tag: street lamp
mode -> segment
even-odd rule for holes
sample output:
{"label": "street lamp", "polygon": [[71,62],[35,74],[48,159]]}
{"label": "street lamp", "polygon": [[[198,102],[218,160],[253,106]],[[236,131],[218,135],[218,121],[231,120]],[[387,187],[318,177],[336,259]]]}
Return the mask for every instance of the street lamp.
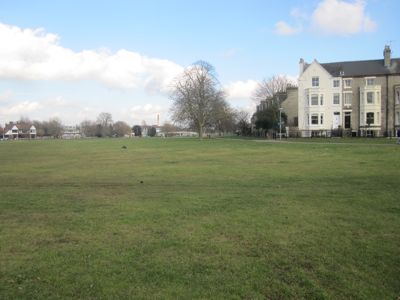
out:
{"label": "street lamp", "polygon": [[280,140],[281,142],[282,134],[282,112],[283,108],[281,106],[279,109],[279,128]]}

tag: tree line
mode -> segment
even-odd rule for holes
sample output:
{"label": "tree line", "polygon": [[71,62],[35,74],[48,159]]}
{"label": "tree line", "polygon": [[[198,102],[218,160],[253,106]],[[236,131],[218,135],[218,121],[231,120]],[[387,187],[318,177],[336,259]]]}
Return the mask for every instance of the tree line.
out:
{"label": "tree line", "polygon": [[122,121],[113,122],[112,114],[106,112],[102,112],[97,117],[96,121],[86,120],[80,123],[80,129],[83,136],[90,137],[119,137],[130,136],[132,132],[132,129],[126,122]]}
{"label": "tree line", "polygon": [[253,130],[252,125],[249,121],[250,115],[245,111],[238,111],[232,108],[226,100],[226,95],[219,82],[214,67],[210,64],[203,61],[198,61],[184,70],[182,74],[175,79],[170,97],[173,101],[171,111],[172,119],[176,123],[196,130],[201,138],[205,132],[215,132],[219,133],[232,132],[242,135],[253,135],[262,133],[265,134],[269,131],[277,132],[280,128],[284,128],[286,124],[287,116],[282,110],[281,105],[285,99],[287,88],[295,86],[287,77],[281,76],[275,76],[269,79],[265,79],[259,83],[253,95],[253,101],[261,103],[251,119],[255,130]]}
{"label": "tree line", "polygon": [[[254,134],[250,118],[250,114],[246,111],[233,109],[226,100],[226,94],[218,80],[216,72],[212,65],[204,61],[198,61],[187,68],[175,79],[171,87],[170,98],[172,102],[171,113],[173,124],[167,123],[162,126],[162,130],[165,136],[177,130],[195,130],[201,138],[206,134],[224,135],[228,133],[234,133],[245,136]],[[262,108],[256,111],[251,118],[256,130],[276,130],[284,125],[287,118],[286,114],[281,111],[281,104],[284,98],[279,96],[287,90],[292,85],[286,77],[276,76],[260,82],[253,96],[254,101],[260,101]],[[142,126],[138,125],[131,127],[124,121],[113,122],[112,114],[102,111],[95,120],[85,120],[77,126],[84,137],[119,137],[130,136],[133,132],[136,137],[142,135]],[[57,138],[62,136],[64,127],[59,119],[55,118],[46,121],[37,121],[29,122],[37,128],[37,136],[52,136]],[[155,127],[146,127],[148,136],[155,136],[157,132]],[[21,120],[25,122],[30,120]]]}

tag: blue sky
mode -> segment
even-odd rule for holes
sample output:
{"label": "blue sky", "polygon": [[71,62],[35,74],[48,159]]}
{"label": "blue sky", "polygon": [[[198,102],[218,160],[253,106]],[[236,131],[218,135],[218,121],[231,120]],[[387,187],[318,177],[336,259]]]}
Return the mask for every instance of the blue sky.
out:
{"label": "blue sky", "polygon": [[299,57],[311,62],[315,58],[321,62],[370,59],[381,58],[384,45],[390,43],[394,57],[400,57],[399,20],[400,2],[396,0],[331,0],[283,1],[279,2],[255,0],[239,1],[191,1],[187,0],[161,1],[81,1],[37,1],[0,1],[0,36],[2,45],[0,49],[0,125],[18,119],[22,116],[42,120],[57,117],[67,124],[76,124],[85,119],[94,120],[99,113],[104,111],[112,113],[114,121],[123,120],[130,124],[155,123],[158,113],[162,121],[168,120],[168,112],[171,102],[168,95],[171,80],[184,68],[200,59],[208,61],[215,66],[222,85],[228,93],[228,101],[235,107],[251,111],[255,106],[250,96],[258,81],[279,74],[297,78]]}

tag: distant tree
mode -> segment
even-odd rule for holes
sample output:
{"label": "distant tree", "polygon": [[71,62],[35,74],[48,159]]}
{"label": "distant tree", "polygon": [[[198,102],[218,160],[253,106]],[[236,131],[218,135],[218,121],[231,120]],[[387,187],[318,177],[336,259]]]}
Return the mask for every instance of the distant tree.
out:
{"label": "distant tree", "polygon": [[113,124],[113,135],[117,136],[118,137],[123,137],[126,135],[130,135],[132,132],[132,130],[130,126],[125,122],[121,121],[117,121],[117,122]]}
{"label": "distant tree", "polygon": [[60,138],[62,136],[63,132],[63,127],[64,127],[60,119],[56,118],[51,118],[47,123],[47,134],[56,138]]}
{"label": "distant tree", "polygon": [[38,137],[42,137],[45,136],[45,131],[43,122],[35,120],[34,122],[33,120],[33,126],[35,126],[36,130],[36,134]]}
{"label": "distant tree", "polygon": [[238,111],[237,111],[235,115],[236,119],[236,123],[237,131],[240,135],[245,136],[250,135],[251,133],[250,115],[249,112],[242,110]]}
{"label": "distant tree", "polygon": [[[279,105],[275,104],[276,105],[272,105],[265,110],[261,110],[255,113],[255,124],[257,129],[273,130],[276,131],[279,129],[280,115]],[[282,128],[284,128],[284,124],[285,124],[287,120],[287,116],[283,111],[281,114]]]}
{"label": "distant tree", "polygon": [[82,134],[87,137],[95,137],[96,135],[97,130],[97,126],[95,122],[89,120],[85,120],[81,122],[80,126]]}
{"label": "distant tree", "polygon": [[142,136],[142,130],[140,125],[137,125],[133,126],[132,130],[135,136],[139,137]]}
{"label": "distant tree", "polygon": [[27,117],[25,116],[21,116],[19,121],[16,123],[23,124],[32,124],[31,120]]}
{"label": "distant tree", "polygon": [[220,87],[215,72],[214,67],[208,63],[203,61],[199,61],[189,67],[178,77],[173,85],[172,92],[169,97],[174,101],[171,109],[172,119],[176,122],[195,129],[199,133],[199,137],[202,138],[206,127],[212,125],[212,121],[215,120],[213,114],[215,111],[216,103],[223,101],[224,97],[224,93]]}
{"label": "distant tree", "polygon": [[150,127],[148,130],[148,131],[147,135],[151,137],[155,137],[157,133],[156,128],[154,127]]}
{"label": "distant tree", "polygon": [[108,137],[112,136],[112,127],[113,123],[112,116],[111,114],[106,112],[101,112],[97,118],[97,135],[100,137]]}
{"label": "distant tree", "polygon": [[212,119],[211,123],[212,125],[219,134],[224,134],[229,132],[233,132],[235,128],[235,112],[224,99],[221,99],[215,103],[214,110],[212,115]]}
{"label": "distant tree", "polygon": [[274,76],[268,79],[265,79],[258,83],[258,85],[253,94],[252,98],[257,102],[267,100],[273,97],[278,93],[286,92],[287,88],[290,87],[296,86],[296,84],[291,81],[285,76]]}
{"label": "distant tree", "polygon": [[172,134],[170,133],[177,131],[177,130],[176,126],[170,123],[164,123],[162,127],[162,131],[166,137],[170,135]]}

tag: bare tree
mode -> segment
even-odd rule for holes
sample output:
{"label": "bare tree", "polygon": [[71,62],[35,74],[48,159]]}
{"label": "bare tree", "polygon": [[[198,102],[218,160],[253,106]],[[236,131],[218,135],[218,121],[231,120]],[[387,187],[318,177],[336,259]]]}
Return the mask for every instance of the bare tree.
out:
{"label": "bare tree", "polygon": [[219,132],[220,135],[229,132],[233,133],[232,132],[234,131],[235,123],[235,112],[224,99],[215,102],[214,110],[212,116],[213,117],[212,121],[212,125],[215,129],[215,130]]}
{"label": "bare tree", "polygon": [[236,117],[236,123],[237,129],[239,134],[243,136],[249,135],[251,133],[250,114],[250,113],[244,110],[239,110],[241,111],[237,111],[235,115]]}
{"label": "bare tree", "polygon": [[103,112],[99,114],[99,115],[97,118],[97,123],[98,131],[100,131],[96,134],[101,137],[111,136],[112,134],[112,126],[113,122],[111,113]]}
{"label": "bare tree", "polygon": [[287,88],[290,87],[296,86],[296,84],[291,81],[285,76],[274,76],[268,79],[265,79],[258,83],[258,85],[254,93],[252,98],[257,102],[267,100],[277,94],[277,93],[286,92]]}
{"label": "bare tree", "polygon": [[87,137],[92,137],[96,136],[96,134],[97,126],[95,122],[89,120],[85,120],[81,122],[80,126],[82,134]]}
{"label": "bare tree", "polygon": [[166,123],[168,122],[164,123],[162,127],[162,131],[166,137],[170,135],[173,132],[177,131],[177,130],[176,126],[170,123]]}
{"label": "bare tree", "polygon": [[117,121],[113,126],[113,133],[118,137],[123,137],[132,133],[132,130],[130,126],[125,122],[121,121]]}
{"label": "bare tree", "polygon": [[170,96],[173,101],[173,105],[171,110],[172,114],[172,119],[176,122],[195,129],[198,133],[201,139],[203,136],[204,130],[213,120],[213,115],[216,103],[224,99],[224,94],[219,85],[214,68],[208,63],[203,61],[199,61],[186,69],[181,76],[178,77],[173,86],[173,91]]}
{"label": "bare tree", "polygon": [[51,118],[47,123],[47,134],[56,138],[60,138],[62,136],[63,132],[63,125],[60,119],[56,118]]}
{"label": "bare tree", "polygon": [[34,122],[33,120],[33,125],[34,125],[36,129],[36,133],[38,137],[42,137],[45,136],[45,130],[43,122],[35,120]]}

